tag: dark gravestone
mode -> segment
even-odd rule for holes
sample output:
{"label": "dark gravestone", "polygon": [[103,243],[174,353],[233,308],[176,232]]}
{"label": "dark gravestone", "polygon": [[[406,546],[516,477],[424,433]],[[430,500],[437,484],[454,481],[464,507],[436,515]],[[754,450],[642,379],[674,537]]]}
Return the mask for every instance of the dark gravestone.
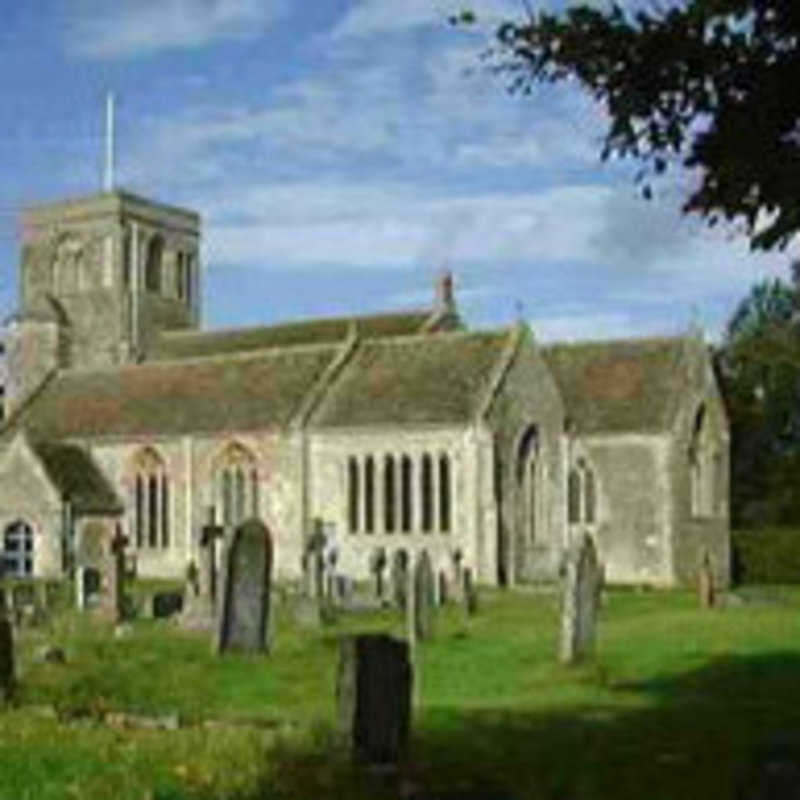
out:
{"label": "dark gravestone", "polygon": [[373,575],[375,579],[375,597],[380,600],[384,597],[384,572],[386,567],[387,561],[386,553],[384,547],[378,547],[371,554],[369,563],[370,571]]}
{"label": "dark gravestone", "polygon": [[406,643],[383,633],[343,637],[340,641],[340,657],[337,680],[337,705],[339,729],[345,745],[356,761],[372,764],[394,764],[400,761],[407,752],[410,728],[412,672]]}
{"label": "dark gravestone", "polygon": [[0,704],[9,699],[13,687],[14,675],[14,649],[13,632],[11,622],[4,616],[0,613]]}
{"label": "dark gravestone", "polygon": [[706,551],[703,556],[700,566],[698,576],[698,592],[700,607],[706,609],[713,608],[715,604],[715,590],[713,569],[709,553]]}
{"label": "dark gravestone", "polygon": [[464,608],[468,616],[472,616],[476,614],[478,609],[478,599],[477,590],[474,582],[472,568],[465,568],[462,573],[463,579],[463,584],[462,588]]}
{"label": "dark gravestone", "polygon": [[183,592],[171,591],[156,592],[152,597],[152,614],[153,618],[166,618],[178,613],[182,610],[183,604]]}
{"label": "dark gravestone", "polygon": [[392,601],[397,609],[405,610],[408,585],[408,553],[404,550],[399,550],[394,553],[392,560],[391,567]]}
{"label": "dark gravestone", "polygon": [[418,555],[414,577],[414,619],[415,635],[417,640],[429,639],[433,632],[433,620],[435,601],[435,590],[434,575],[428,552],[424,550]]}
{"label": "dark gravestone", "polygon": [[244,652],[260,652],[268,649],[268,640],[272,562],[272,541],[268,530],[258,519],[249,519],[235,529],[223,555],[222,580],[217,626],[216,649],[218,653],[233,650]]}
{"label": "dark gravestone", "polygon": [[104,561],[104,572],[100,596],[99,610],[103,617],[116,624],[122,621],[124,617],[124,549],[128,539],[117,529],[114,535],[109,541]]}
{"label": "dark gravestone", "polygon": [[595,547],[592,539],[588,534],[584,534],[583,538],[568,551],[565,564],[562,611],[561,662],[571,664],[592,656],[594,652],[597,614],[602,584],[602,568],[598,561]]}

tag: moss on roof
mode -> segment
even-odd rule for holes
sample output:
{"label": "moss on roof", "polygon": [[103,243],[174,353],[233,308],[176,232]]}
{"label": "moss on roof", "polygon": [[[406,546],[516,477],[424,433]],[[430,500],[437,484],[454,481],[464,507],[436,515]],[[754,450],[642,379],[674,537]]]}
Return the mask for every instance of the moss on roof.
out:
{"label": "moss on roof", "polygon": [[121,513],[122,505],[110,485],[100,471],[89,454],[78,446],[66,444],[37,442],[32,444],[33,449],[40,460],[48,476],[63,498],[70,501],[75,511],[79,513]]}
{"label": "moss on roof", "polygon": [[682,373],[679,368],[685,342],[684,338],[654,338],[550,345],[541,349],[561,391],[568,413],[581,432],[588,433],[613,432],[642,432],[663,430],[670,424],[669,415],[676,392],[680,390]]}
{"label": "moss on roof", "polygon": [[334,346],[319,346],[174,362],[160,362],[93,371],[68,371],[54,377],[18,418],[16,427],[22,427],[38,440],[49,440],[75,436],[119,436],[284,428],[339,349]]}
{"label": "moss on roof", "polygon": [[346,339],[353,326],[362,338],[373,338],[417,334],[432,315],[428,310],[412,312],[354,317],[324,318],[286,323],[272,326],[232,329],[215,331],[185,331],[164,333],[156,340],[147,356],[148,360],[169,360],[291,346],[340,342]]}
{"label": "moss on roof", "polygon": [[471,333],[446,333],[368,341],[360,345],[312,417],[311,426],[322,428],[342,426],[459,423],[472,419],[488,386],[495,367],[508,341],[509,331]]}

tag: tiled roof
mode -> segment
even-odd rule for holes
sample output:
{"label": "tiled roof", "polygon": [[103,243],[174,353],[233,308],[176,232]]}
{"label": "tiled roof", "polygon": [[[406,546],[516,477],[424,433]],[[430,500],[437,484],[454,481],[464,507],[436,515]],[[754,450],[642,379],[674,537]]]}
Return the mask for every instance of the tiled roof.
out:
{"label": "tiled roof", "polygon": [[79,447],[67,444],[38,442],[32,445],[48,476],[63,498],[68,499],[77,513],[121,513],[122,506],[117,496],[88,453]]}
{"label": "tiled roof", "polygon": [[670,423],[669,416],[676,393],[681,387],[683,374],[679,367],[685,343],[684,338],[653,338],[551,345],[541,348],[543,356],[552,370],[563,397],[568,413],[580,431],[586,433],[663,430]]}
{"label": "tiled roof", "polygon": [[339,350],[337,346],[315,346],[173,362],[158,362],[92,371],[68,371],[56,375],[24,409],[13,427],[23,427],[35,440],[56,439],[74,436],[122,436],[282,428],[288,424],[306,396]]}
{"label": "tiled roof", "polygon": [[413,312],[352,317],[325,318],[293,322],[271,326],[208,331],[184,331],[163,333],[157,338],[147,355],[147,360],[171,360],[291,346],[343,342],[353,328],[363,338],[409,335],[419,333],[432,315],[430,311]]}
{"label": "tiled roof", "polygon": [[345,426],[454,423],[462,423],[472,419],[489,384],[495,368],[509,340],[509,331],[443,333],[362,342],[312,417],[311,426],[320,428]]}

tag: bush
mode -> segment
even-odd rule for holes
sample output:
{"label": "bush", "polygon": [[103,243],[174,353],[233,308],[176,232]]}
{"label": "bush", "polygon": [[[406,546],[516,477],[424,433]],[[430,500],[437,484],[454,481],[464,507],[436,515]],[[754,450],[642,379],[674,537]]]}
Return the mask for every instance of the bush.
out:
{"label": "bush", "polygon": [[800,583],[800,530],[796,528],[752,528],[736,530],[731,532],[732,578],[734,583]]}

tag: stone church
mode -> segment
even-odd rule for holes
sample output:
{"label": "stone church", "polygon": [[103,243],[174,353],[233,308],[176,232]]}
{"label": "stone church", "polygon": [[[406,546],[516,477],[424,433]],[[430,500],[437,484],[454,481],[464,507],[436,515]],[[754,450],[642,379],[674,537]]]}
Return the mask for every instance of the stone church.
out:
{"label": "stone church", "polygon": [[526,324],[493,330],[467,330],[459,315],[450,275],[440,276],[429,309],[346,318],[323,318],[255,328],[203,331],[200,326],[200,218],[193,212],[116,191],[31,209],[25,216],[18,311],[11,320],[7,346],[6,417],[0,436],[0,556],[7,576],[61,576],[88,542],[122,530],[140,576],[181,578],[197,555],[199,532],[211,513],[228,531],[245,518],[258,517],[272,533],[278,578],[297,579],[306,542],[320,528],[338,555],[337,570],[358,579],[368,578],[371,558],[381,547],[389,559],[426,548],[438,573],[452,577],[456,562],[488,585],[553,579],[570,542],[586,530],[593,536],[610,582],[670,586],[692,581],[707,552],[722,583],[728,578],[728,427],[707,350],[699,336],[540,346]]}

